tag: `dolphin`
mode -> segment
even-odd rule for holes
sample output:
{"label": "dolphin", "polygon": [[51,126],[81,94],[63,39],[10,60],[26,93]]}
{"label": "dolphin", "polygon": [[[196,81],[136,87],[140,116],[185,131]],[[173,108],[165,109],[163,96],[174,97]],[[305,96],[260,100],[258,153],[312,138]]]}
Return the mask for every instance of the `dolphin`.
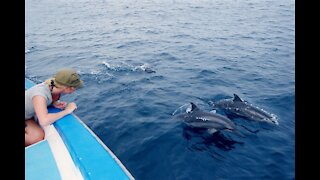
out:
{"label": "dolphin", "polygon": [[243,136],[236,128],[235,124],[228,118],[222,115],[212,112],[207,112],[200,109],[193,103],[191,101],[191,107],[187,108],[186,112],[181,114],[177,115],[177,118],[182,119],[183,119],[186,124],[191,127],[198,128],[202,128],[207,129],[210,134],[212,134],[218,131],[223,130],[227,130],[235,133],[243,137]]}
{"label": "dolphin", "polygon": [[208,103],[213,106],[213,109],[222,109],[228,112],[250,120],[272,123],[278,125],[278,120],[277,116],[266,111],[247,102],[243,100],[236,94],[235,93],[233,99],[225,99],[214,102],[213,102]]}

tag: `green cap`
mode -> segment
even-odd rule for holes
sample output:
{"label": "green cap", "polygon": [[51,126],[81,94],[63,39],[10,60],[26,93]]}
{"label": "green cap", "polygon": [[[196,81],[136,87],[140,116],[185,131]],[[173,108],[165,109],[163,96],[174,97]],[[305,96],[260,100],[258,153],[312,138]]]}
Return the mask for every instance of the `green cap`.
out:
{"label": "green cap", "polygon": [[70,87],[74,87],[78,88],[83,86],[83,81],[81,80],[79,75],[75,70],[71,69],[63,69],[59,71],[58,71],[54,77],[56,82],[62,85]]}

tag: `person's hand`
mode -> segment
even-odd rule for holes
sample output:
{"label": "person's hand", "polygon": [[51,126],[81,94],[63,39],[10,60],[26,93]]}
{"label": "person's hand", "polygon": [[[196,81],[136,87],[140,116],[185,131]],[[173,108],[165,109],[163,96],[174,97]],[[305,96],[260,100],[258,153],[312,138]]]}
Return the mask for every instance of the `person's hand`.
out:
{"label": "person's hand", "polygon": [[54,107],[60,109],[64,109],[66,107],[67,103],[63,101],[55,101],[53,104]]}
{"label": "person's hand", "polygon": [[68,104],[65,109],[69,114],[73,112],[73,111],[77,109],[77,105],[73,102],[72,102]]}

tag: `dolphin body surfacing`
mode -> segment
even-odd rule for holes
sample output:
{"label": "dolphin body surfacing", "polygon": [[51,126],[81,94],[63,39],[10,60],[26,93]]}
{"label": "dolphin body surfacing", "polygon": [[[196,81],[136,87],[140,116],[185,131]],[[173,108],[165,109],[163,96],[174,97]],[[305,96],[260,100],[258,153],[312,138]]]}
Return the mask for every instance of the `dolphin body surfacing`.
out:
{"label": "dolphin body surfacing", "polygon": [[178,115],[177,114],[177,118],[183,119],[186,124],[191,127],[198,128],[202,128],[207,129],[210,134],[212,134],[218,131],[223,130],[227,130],[235,133],[243,137],[243,136],[236,128],[235,124],[228,118],[219,114],[210,112],[206,112],[202,110],[199,109],[195,104],[191,102],[191,108],[188,108],[185,113]]}
{"label": "dolphin body surfacing", "polygon": [[262,109],[258,107],[256,107],[243,100],[236,94],[234,94],[234,98],[232,99],[224,99],[219,101],[213,102],[211,102],[211,106],[212,105],[214,109],[221,109],[225,110],[230,113],[235,114],[241,117],[247,118],[247,119],[256,121],[272,123],[278,125],[278,118],[273,114],[269,113]]}

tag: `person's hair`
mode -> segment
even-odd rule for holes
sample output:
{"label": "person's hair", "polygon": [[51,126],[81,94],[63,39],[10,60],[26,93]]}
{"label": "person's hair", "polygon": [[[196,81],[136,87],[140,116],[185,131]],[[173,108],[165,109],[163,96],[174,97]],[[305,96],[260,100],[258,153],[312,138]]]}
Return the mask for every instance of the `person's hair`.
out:
{"label": "person's hair", "polygon": [[51,86],[53,86],[57,88],[66,87],[68,86],[66,86],[61,84],[55,81],[55,78],[50,78],[46,80],[45,79],[45,83]]}

